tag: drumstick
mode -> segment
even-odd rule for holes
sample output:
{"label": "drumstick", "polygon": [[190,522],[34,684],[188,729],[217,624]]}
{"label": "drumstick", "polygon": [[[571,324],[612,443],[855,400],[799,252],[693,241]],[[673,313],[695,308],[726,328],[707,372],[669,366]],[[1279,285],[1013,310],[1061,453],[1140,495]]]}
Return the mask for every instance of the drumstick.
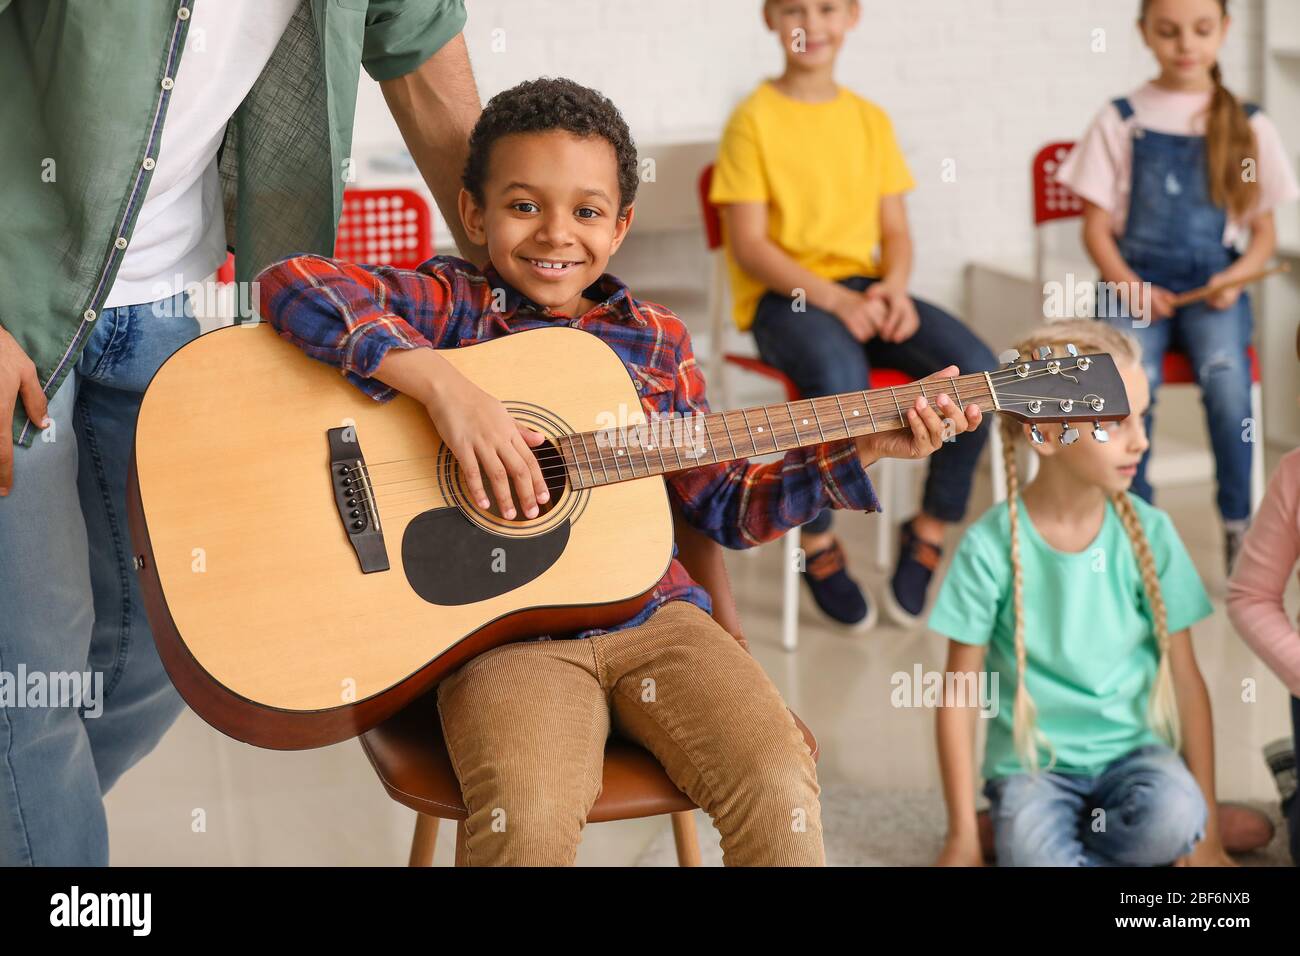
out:
{"label": "drumstick", "polygon": [[1208,285],[1177,295],[1174,299],[1174,306],[1178,308],[1207,299],[1221,291],[1247,285],[1276,274],[1290,272],[1290,266],[1287,262],[1272,268],[1257,272],[1241,278],[1212,287]]}

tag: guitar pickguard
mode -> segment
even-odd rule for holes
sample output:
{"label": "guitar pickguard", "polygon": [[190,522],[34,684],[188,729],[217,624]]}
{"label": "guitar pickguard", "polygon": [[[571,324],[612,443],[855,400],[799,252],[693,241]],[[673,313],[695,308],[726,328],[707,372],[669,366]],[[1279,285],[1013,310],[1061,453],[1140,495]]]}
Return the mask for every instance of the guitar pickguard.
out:
{"label": "guitar pickguard", "polygon": [[569,539],[569,521],[563,521],[547,532],[529,537],[505,537],[493,534],[472,522],[457,508],[449,507],[422,512],[407,525],[402,540],[403,568],[409,584],[422,599],[434,605],[455,606],[479,602],[513,590],[535,579],[551,567],[565,550]]}

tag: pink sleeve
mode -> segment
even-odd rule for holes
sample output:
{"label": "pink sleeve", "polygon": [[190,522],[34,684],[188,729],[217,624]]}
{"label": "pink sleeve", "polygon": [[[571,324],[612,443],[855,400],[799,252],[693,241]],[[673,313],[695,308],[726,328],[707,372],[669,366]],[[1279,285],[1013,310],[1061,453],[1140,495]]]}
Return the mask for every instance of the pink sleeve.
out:
{"label": "pink sleeve", "polygon": [[1258,148],[1258,177],[1260,196],[1258,205],[1253,215],[1269,212],[1300,197],[1300,191],[1294,167],[1275,125],[1267,115],[1258,112],[1252,121]]}
{"label": "pink sleeve", "polygon": [[1119,196],[1126,187],[1129,143],[1124,123],[1113,104],[1107,104],[1078,142],[1056,174],[1057,181],[1067,186],[1078,196],[1113,214],[1119,209]]}
{"label": "pink sleeve", "polygon": [[1300,453],[1299,449],[1284,457],[1271,480],[1265,497],[1247,535],[1228,586],[1227,610],[1234,627],[1261,660],[1276,673],[1294,696],[1300,697],[1300,636],[1283,605],[1283,595],[1300,555],[1300,515],[1296,512],[1300,498]]}

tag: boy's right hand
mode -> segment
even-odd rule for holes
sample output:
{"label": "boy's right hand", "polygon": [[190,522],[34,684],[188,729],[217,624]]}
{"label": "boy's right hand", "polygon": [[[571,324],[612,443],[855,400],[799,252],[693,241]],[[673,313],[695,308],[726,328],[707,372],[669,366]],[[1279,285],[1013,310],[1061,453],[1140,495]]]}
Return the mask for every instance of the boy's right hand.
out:
{"label": "boy's right hand", "polygon": [[945,841],[944,847],[935,863],[936,866],[965,867],[981,867],[985,865],[977,836],[954,836],[950,834]]}
{"label": "boy's right hand", "polygon": [[504,519],[511,520],[517,515],[509,486],[513,480],[519,506],[526,518],[538,515],[538,502],[545,503],[550,497],[538,461],[531,449],[544,441],[545,436],[520,424],[510,416],[502,402],[484,391],[453,368],[443,373],[425,406],[442,439],[458,460],[471,495],[481,508],[491,507],[484,485],[485,476]]}
{"label": "boy's right hand", "polygon": [[47,427],[47,403],[34,363],[8,331],[0,326],[0,497],[7,496],[13,484],[13,466],[14,456],[12,431],[14,413],[19,397],[30,420],[39,427]]}
{"label": "boy's right hand", "polygon": [[842,286],[842,292],[832,312],[841,321],[857,341],[864,343],[875,336],[888,314],[888,306],[880,300]]}

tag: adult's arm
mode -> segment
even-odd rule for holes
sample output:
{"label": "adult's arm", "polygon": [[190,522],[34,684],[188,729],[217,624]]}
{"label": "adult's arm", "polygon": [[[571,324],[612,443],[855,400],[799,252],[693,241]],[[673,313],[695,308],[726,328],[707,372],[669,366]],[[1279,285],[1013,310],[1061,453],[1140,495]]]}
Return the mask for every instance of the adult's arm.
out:
{"label": "adult's arm", "polygon": [[469,135],[481,111],[480,102],[468,56],[463,34],[457,34],[415,69],[398,77],[380,81],[381,90],[407,146],[451,231],[462,256],[480,266],[487,262],[487,249],[468,240],[459,216],[458,201],[462,173],[467,156]]}

